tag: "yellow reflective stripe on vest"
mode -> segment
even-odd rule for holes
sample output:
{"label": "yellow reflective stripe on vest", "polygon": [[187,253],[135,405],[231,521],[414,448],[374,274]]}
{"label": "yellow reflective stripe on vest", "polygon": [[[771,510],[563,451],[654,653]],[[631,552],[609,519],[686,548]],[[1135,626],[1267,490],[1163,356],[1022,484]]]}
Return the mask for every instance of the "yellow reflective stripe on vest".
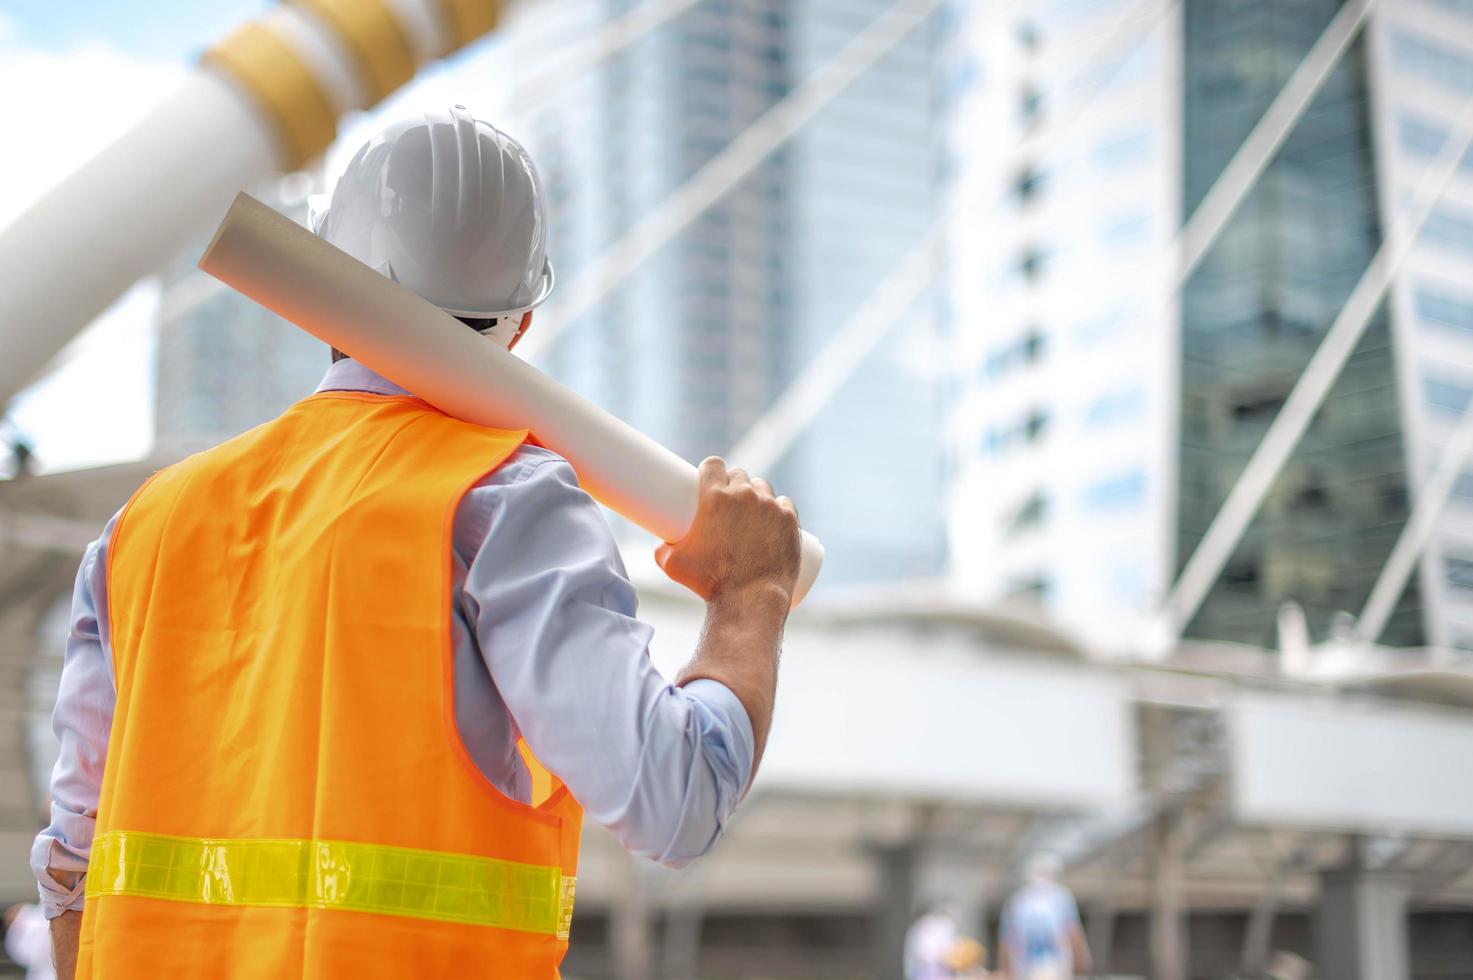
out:
{"label": "yellow reflective stripe on vest", "polygon": [[205,839],[113,830],[94,840],[86,889],[87,896],[131,896],[220,905],[339,909],[496,927],[568,938],[576,878],[562,875],[559,868],[510,862],[474,856],[361,843],[304,839]]}

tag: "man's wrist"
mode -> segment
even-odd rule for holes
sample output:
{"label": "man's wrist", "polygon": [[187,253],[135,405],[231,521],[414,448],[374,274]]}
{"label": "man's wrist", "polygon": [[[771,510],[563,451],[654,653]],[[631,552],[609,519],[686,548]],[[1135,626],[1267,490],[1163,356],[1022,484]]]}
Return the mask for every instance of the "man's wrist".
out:
{"label": "man's wrist", "polygon": [[773,620],[780,624],[784,621],[791,605],[791,593],[777,582],[762,580],[715,592],[707,601],[708,611],[714,615],[727,615]]}

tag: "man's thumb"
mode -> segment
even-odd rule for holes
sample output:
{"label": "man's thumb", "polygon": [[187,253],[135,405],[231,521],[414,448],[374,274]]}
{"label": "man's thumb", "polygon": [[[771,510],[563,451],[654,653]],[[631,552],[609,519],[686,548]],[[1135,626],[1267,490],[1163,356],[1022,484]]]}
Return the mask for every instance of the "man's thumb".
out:
{"label": "man's thumb", "polygon": [[657,565],[663,572],[669,557],[673,550],[673,546],[668,543],[662,543],[655,549],[654,556]]}

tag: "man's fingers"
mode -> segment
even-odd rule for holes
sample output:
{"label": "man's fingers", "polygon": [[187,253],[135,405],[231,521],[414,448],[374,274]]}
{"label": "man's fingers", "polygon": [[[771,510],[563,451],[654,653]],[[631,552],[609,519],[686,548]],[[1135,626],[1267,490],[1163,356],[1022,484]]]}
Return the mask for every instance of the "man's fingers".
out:
{"label": "man's fingers", "polygon": [[703,460],[699,467],[699,474],[700,484],[702,489],[722,487],[728,485],[728,475],[724,460],[720,457],[712,456]]}
{"label": "man's fingers", "polygon": [[753,486],[761,496],[768,498],[772,498],[774,494],[773,488],[766,479],[759,477],[754,477],[751,481]]}
{"label": "man's fingers", "polygon": [[776,502],[781,508],[791,513],[796,520],[798,515],[795,504],[787,495],[776,497]]}
{"label": "man's fingers", "polygon": [[747,484],[751,482],[749,477],[746,471],[740,468],[731,468],[728,472],[728,480],[730,486],[737,486]]}

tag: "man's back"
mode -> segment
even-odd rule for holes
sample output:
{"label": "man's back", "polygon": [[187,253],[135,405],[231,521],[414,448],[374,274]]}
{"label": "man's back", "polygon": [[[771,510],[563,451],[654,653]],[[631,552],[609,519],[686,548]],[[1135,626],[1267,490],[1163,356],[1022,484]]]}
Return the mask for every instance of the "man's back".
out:
{"label": "man's back", "polygon": [[[97,827],[82,952],[120,977],[179,968],[242,977],[366,975],[361,971],[466,973],[478,956],[525,975],[552,975],[565,947],[581,811],[561,789],[535,810],[492,791],[445,736],[451,714],[448,538],[456,505],[467,487],[514,452],[524,436],[461,424],[409,398],[326,392],[303,401],[276,421],[159,474],[130,502],[115,530],[108,581],[118,699]],[[200,556],[219,562],[216,573],[200,580]],[[207,500],[232,517],[217,521]]]}

